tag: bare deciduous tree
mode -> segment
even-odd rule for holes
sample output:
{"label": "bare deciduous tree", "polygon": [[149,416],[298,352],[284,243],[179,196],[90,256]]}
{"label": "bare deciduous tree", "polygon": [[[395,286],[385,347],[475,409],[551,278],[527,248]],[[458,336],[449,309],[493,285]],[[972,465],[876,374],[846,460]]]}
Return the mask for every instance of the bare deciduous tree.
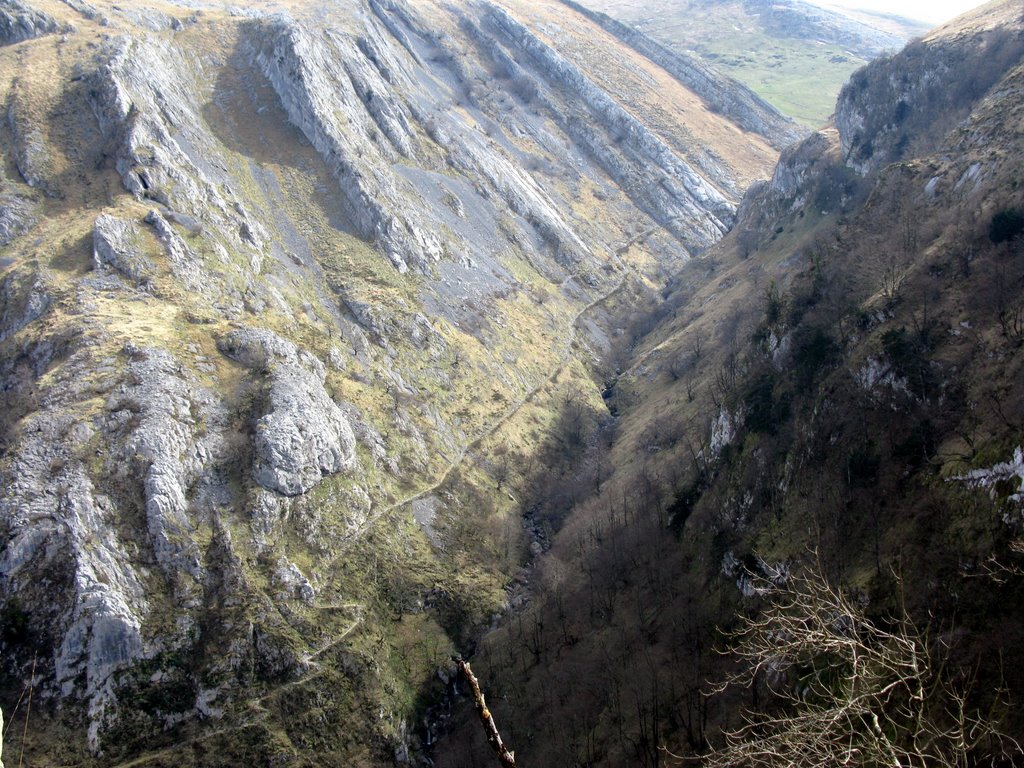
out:
{"label": "bare deciduous tree", "polygon": [[721,688],[734,684],[752,686],[763,680],[783,702],[782,713],[747,713],[744,726],[727,735],[727,746],[711,754],[705,764],[714,768],[738,768],[742,766],[888,766],[892,768],[935,765],[966,766],[1024,755],[1018,743],[998,733],[992,712],[983,712],[969,704],[969,685],[954,682],[935,658],[939,653],[905,615],[886,628],[868,619],[859,603],[829,584],[820,573],[793,578],[781,589],[766,583],[770,604],[759,618],[749,619],[737,634],[735,652],[747,664]]}

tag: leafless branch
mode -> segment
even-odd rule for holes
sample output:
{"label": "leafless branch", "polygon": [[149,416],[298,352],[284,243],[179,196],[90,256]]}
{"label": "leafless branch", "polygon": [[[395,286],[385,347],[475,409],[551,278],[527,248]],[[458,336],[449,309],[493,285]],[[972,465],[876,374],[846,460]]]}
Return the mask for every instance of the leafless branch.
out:
{"label": "leafless branch", "polygon": [[485,700],[478,681],[472,671],[468,662],[460,658],[455,658],[456,664],[468,683],[472,692],[478,714],[487,734],[487,740],[497,755],[501,765],[507,768],[515,768],[515,761],[514,754],[505,747],[492,716],[486,705]]}
{"label": "leafless branch", "polygon": [[746,713],[744,726],[727,735],[727,745],[710,756],[705,764],[714,768],[789,766],[796,767],[855,765],[897,768],[932,765],[961,766],[974,765],[979,752],[995,750],[1003,755],[1024,755],[1018,743],[998,732],[994,716],[971,707],[967,691],[946,679],[924,636],[906,616],[898,617],[889,629],[867,619],[861,606],[844,592],[830,585],[819,572],[792,578],[782,590],[766,582],[765,589],[774,600],[759,618],[749,619],[735,637],[736,647],[730,651],[745,662],[742,669],[718,689],[737,684],[750,686],[763,679],[785,705],[781,714]]}

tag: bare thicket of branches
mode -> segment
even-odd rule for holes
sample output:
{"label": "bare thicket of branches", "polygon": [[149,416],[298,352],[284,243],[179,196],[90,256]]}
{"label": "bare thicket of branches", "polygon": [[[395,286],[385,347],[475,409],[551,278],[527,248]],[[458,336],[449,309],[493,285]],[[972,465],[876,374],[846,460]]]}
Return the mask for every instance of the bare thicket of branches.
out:
{"label": "bare thicket of branches", "polygon": [[727,745],[710,756],[705,764],[713,768],[855,766],[966,766],[1011,763],[1024,754],[1016,742],[998,733],[995,707],[1007,705],[1001,700],[982,713],[969,703],[970,681],[955,680],[941,662],[941,647],[930,646],[925,636],[904,616],[883,627],[865,617],[863,607],[815,573],[793,578],[781,589],[768,585],[770,604],[759,618],[749,619],[735,637],[735,650],[745,667],[721,687],[737,684],[748,686],[764,681],[783,700],[780,714],[747,713],[744,726],[727,735]]}
{"label": "bare thicket of branches", "polygon": [[[976,566],[972,570],[961,573],[965,577],[979,577],[989,579],[993,582],[1000,585],[1007,583],[1011,579],[1018,578],[1024,575],[1024,565],[1017,561],[1024,556],[1024,538],[1015,538],[1008,543],[1008,556],[990,555],[986,560]],[[1014,556],[1012,560],[1007,557]]]}

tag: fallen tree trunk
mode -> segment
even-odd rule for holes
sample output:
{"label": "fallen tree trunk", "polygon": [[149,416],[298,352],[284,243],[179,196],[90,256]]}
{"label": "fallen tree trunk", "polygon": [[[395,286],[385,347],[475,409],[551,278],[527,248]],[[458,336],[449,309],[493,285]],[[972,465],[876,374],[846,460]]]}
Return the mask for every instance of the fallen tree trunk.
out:
{"label": "fallen tree trunk", "polygon": [[460,658],[455,658],[456,664],[466,679],[472,692],[478,714],[487,734],[487,740],[497,755],[501,765],[507,768],[515,768],[516,764],[513,752],[508,750],[505,746],[498,731],[492,715],[486,705],[485,700],[478,681],[472,671],[468,662]]}

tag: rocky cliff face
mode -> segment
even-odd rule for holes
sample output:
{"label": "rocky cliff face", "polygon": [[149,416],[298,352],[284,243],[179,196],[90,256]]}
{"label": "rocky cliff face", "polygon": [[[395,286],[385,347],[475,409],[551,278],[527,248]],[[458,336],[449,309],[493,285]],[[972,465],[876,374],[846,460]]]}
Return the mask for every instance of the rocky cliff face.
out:
{"label": "rocky cliff face", "polygon": [[910,45],[896,57],[880,60],[859,71],[840,92],[834,119],[840,134],[843,155],[848,166],[863,174],[904,158],[932,152],[953,127],[967,116],[976,100],[990,89],[1006,70],[1018,61],[1024,48],[1024,39],[1017,27],[990,27],[983,30],[964,31],[954,36],[930,37]]}
{"label": "rocky cliff face", "polygon": [[450,647],[499,610],[528,545],[512,493],[485,494],[510,451],[529,452],[544,439],[565,398],[601,400],[586,370],[615,336],[616,297],[656,283],[728,231],[743,187],[770,167],[787,124],[761,105],[733,97],[680,75],[663,56],[632,53],[588,16],[548,3],[294,3],[285,12],[202,3],[38,2],[3,3],[0,87],[5,94],[0,189],[0,367],[2,414],[0,553],[4,709],[30,684],[40,702],[24,748],[41,759],[104,763],[139,756],[236,764],[256,749],[282,765],[313,760],[376,764],[408,759],[418,742],[409,720]]}
{"label": "rocky cliff face", "polygon": [[58,26],[54,19],[45,13],[27,6],[18,0],[7,0],[0,9],[0,45],[9,45],[58,31]]}

